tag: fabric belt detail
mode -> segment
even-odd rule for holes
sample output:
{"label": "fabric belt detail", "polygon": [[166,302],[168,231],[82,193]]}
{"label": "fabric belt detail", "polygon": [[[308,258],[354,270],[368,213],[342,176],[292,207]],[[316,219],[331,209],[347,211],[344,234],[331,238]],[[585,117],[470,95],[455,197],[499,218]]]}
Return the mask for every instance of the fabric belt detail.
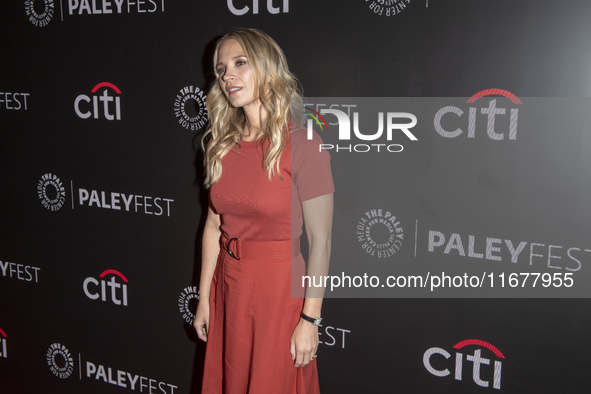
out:
{"label": "fabric belt detail", "polygon": [[227,251],[230,256],[238,260],[243,259],[252,259],[263,258],[267,260],[270,258],[282,258],[287,256],[296,257],[300,252],[300,244],[299,239],[295,239],[280,241],[245,241],[235,238],[228,238],[224,233],[221,240],[222,248]]}

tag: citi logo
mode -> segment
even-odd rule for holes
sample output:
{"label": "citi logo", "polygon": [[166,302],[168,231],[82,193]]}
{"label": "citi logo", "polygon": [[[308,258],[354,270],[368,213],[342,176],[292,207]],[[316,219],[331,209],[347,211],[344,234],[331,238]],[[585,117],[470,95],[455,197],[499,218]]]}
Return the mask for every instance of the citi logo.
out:
{"label": "citi logo", "polygon": [[[92,277],[89,277],[84,280],[83,287],[84,292],[87,297],[93,300],[101,299],[101,300],[106,302],[108,297],[108,293],[110,293],[110,300],[116,305],[128,306],[127,279],[123,274],[116,270],[112,269],[107,269],[100,274],[98,278],[104,278],[109,275],[112,275],[109,281],[102,279],[98,280]],[[117,278],[120,278],[124,283],[117,282]],[[106,290],[108,285],[110,292]]]}
{"label": "citi logo", "polygon": [[[455,358],[455,365],[454,374],[455,380],[462,381],[463,375],[464,354],[458,351],[467,346],[478,346],[479,348],[474,351],[473,355],[466,355],[466,361],[472,362],[472,378],[475,383],[482,387],[491,387],[491,382],[483,379],[483,375],[487,376],[491,375],[491,367],[493,368],[492,377],[492,388],[501,390],[501,383],[502,363],[501,359],[506,359],[499,349],[487,342],[480,340],[472,339],[468,339],[459,342],[452,347],[457,350]],[[437,347],[433,347],[424,352],[423,358],[423,363],[428,372],[435,376],[441,377],[445,377],[451,374],[449,368],[441,369],[436,369],[432,363],[432,357],[435,364],[440,367],[445,365],[442,361],[440,356],[443,356],[446,360],[450,358],[452,354],[441,348]],[[487,352],[491,351],[498,360],[491,364],[492,359],[482,357],[482,348],[487,349]],[[483,365],[488,366],[483,369]],[[432,355],[440,355],[435,357]]]}
{"label": "citi logo", "polygon": [[[109,82],[101,82],[94,87],[91,91],[93,95],[90,97],[84,94],[79,95],[75,100],[74,105],[75,112],[80,118],[85,119],[90,118],[92,115],[94,119],[99,119],[99,117],[103,117],[110,121],[115,120],[121,120],[121,109],[120,98],[121,90],[116,86]],[[112,90],[116,94],[115,96],[109,95],[109,90]],[[98,92],[100,89],[104,89],[101,94],[94,94]],[[102,115],[99,108],[102,107]],[[101,103],[99,106],[99,100]]]}
{"label": "citi logo", "polygon": [[[384,130],[384,123],[386,123],[386,137],[387,141],[391,141],[395,131],[401,131],[409,140],[414,141],[418,140],[414,134],[409,130],[418,124],[416,116],[410,113],[402,112],[378,112],[378,130],[370,133],[366,129],[363,134],[359,126],[359,112],[353,112],[353,132],[356,138],[363,141],[375,141],[382,137]],[[328,130],[326,121],[322,115],[329,114],[336,116],[338,123],[338,137],[339,141],[351,141],[351,123],[349,115],[343,111],[332,108],[328,109],[323,108],[318,112],[306,106],[304,111],[311,111],[307,115],[311,116],[322,129],[322,125],[318,118],[320,118]],[[323,150],[329,150],[355,152],[383,151],[394,152],[402,152],[403,146],[399,144],[379,144],[373,143],[371,144],[339,145],[327,144],[319,144],[319,151]],[[307,119],[307,137],[309,141],[313,138],[313,119]],[[394,119],[406,119],[411,122],[401,123]]]}
{"label": "citi logo", "polygon": [[0,354],[0,358],[7,358],[7,348],[6,339],[7,337],[5,333],[1,328],[0,331],[0,347],[1,351]]}
{"label": "citi logo", "polygon": [[[510,140],[517,140],[517,135],[519,108],[511,108],[497,107],[497,100],[496,98],[489,101],[488,106],[480,108],[480,112],[476,107],[468,107],[468,118],[466,123],[465,112],[461,108],[454,106],[447,106],[442,108],[435,114],[434,121],[434,126],[437,133],[446,138],[455,138],[461,136],[467,129],[467,138],[476,138],[476,125],[478,114],[486,116],[486,132],[489,138],[493,140],[504,140],[506,136]],[[471,98],[467,100],[468,104],[474,103],[482,97],[493,95],[499,95],[508,98],[513,104],[518,105],[523,104],[521,100],[511,92],[501,89],[487,89],[474,94]],[[447,113],[450,118],[452,113],[457,117],[462,118],[460,124],[464,124],[464,129],[458,126],[455,130],[445,129],[442,125],[442,119]],[[495,127],[496,115],[509,116],[509,125],[508,130],[501,132]],[[449,118],[448,123],[458,123]]]}
{"label": "citi logo", "polygon": [[[270,14],[289,13],[289,0],[282,0],[282,9],[278,6],[272,5],[276,2],[281,4],[281,0],[267,0],[267,10]],[[247,5],[239,9],[234,5],[234,0],[227,0],[227,4],[229,9],[234,15],[241,16],[246,14],[250,11],[250,7]],[[259,0],[252,0],[252,14],[259,14]]]}

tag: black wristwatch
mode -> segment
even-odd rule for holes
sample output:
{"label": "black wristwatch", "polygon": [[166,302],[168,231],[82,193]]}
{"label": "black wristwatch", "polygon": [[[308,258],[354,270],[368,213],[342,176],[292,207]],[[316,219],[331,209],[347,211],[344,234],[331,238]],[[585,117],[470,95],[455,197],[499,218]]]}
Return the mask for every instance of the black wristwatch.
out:
{"label": "black wristwatch", "polygon": [[315,318],[305,315],[302,311],[300,315],[301,317],[301,318],[307,321],[316,326],[319,326],[322,320],[322,318],[320,317]]}

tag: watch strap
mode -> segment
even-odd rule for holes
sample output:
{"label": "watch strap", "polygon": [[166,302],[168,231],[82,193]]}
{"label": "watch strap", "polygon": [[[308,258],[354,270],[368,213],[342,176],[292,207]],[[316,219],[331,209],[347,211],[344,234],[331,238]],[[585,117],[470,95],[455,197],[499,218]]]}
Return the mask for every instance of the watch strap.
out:
{"label": "watch strap", "polygon": [[323,319],[319,317],[315,318],[308,316],[302,312],[300,314],[301,318],[307,321],[316,326],[319,326],[322,320]]}

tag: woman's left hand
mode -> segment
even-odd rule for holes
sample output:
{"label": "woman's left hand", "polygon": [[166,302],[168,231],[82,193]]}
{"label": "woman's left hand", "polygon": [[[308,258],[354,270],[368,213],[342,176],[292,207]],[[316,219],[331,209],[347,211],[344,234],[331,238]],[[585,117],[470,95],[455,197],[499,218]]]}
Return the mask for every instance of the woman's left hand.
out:
{"label": "woman's left hand", "polygon": [[294,361],[294,367],[298,367],[307,365],[312,360],[312,356],[316,356],[317,349],[319,344],[318,327],[302,319],[301,318],[294,331],[290,341],[290,350],[291,356]]}

